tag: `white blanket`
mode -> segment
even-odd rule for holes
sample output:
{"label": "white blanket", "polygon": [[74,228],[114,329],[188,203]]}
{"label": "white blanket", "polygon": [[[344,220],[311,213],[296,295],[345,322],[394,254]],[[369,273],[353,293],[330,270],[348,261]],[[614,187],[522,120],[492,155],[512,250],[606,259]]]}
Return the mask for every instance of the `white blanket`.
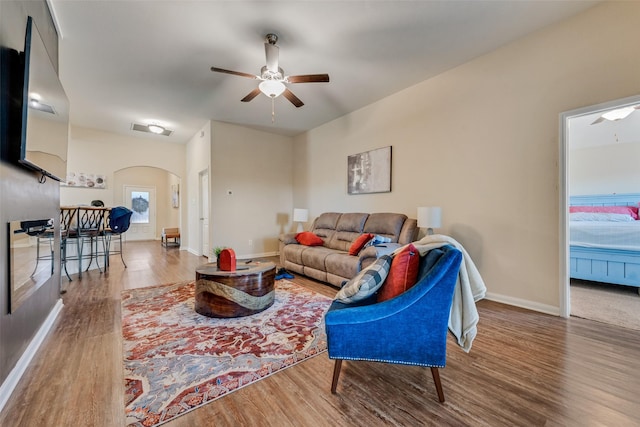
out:
{"label": "white blanket", "polygon": [[465,352],[469,352],[477,332],[477,325],[479,318],[475,302],[485,297],[486,287],[473,261],[462,245],[451,237],[443,235],[428,235],[413,244],[423,257],[430,250],[450,244],[462,252],[463,257],[458,277],[454,291],[453,299],[448,326],[450,331],[456,338],[459,345]]}

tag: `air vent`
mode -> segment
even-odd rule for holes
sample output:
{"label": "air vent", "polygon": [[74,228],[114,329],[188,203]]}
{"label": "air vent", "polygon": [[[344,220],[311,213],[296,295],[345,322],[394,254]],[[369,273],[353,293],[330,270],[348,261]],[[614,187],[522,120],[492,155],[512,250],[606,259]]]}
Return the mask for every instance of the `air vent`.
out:
{"label": "air vent", "polygon": [[[149,129],[147,125],[139,124],[137,123],[133,123],[131,129],[137,131],[148,133],[154,133],[149,130]],[[172,130],[166,129],[163,132],[158,134],[159,135],[170,136],[173,132]]]}

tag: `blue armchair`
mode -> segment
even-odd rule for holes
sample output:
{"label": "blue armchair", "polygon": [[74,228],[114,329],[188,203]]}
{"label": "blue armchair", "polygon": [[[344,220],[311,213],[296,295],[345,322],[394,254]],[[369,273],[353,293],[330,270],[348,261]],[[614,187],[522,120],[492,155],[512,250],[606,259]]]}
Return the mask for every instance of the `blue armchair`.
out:
{"label": "blue armchair", "polygon": [[453,246],[447,245],[429,252],[421,258],[417,283],[402,294],[389,300],[377,303],[375,295],[357,303],[345,304],[334,300],[325,317],[325,324],[329,357],[335,361],[331,392],[335,393],[340,372],[342,360],[361,360],[424,366],[430,367],[440,402],[444,402],[444,395],[440,381],[438,368],[446,366],[446,346],[448,322],[454,290],[463,254]]}

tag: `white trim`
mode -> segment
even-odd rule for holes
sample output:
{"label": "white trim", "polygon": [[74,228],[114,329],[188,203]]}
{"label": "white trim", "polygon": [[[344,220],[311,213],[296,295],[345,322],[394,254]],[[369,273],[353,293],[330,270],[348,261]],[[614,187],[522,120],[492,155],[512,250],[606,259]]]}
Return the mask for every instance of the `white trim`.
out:
{"label": "white trim", "polygon": [[246,254],[240,254],[236,255],[236,258],[240,260],[245,259],[258,258],[269,257],[278,256],[278,252],[277,251],[275,252],[266,252],[262,253]]}
{"label": "white trim", "polygon": [[63,40],[63,35],[59,22],[58,16],[52,0],[46,0],[54,25],[55,28],[57,32],[59,40]]}
{"label": "white trim", "polygon": [[[241,259],[260,258],[268,257],[279,256],[279,251],[274,251],[276,252],[270,252],[251,254],[243,254],[237,255],[237,259]],[[185,250],[194,255],[198,256],[202,256],[198,251],[194,250],[191,248],[181,247],[180,250]]]}
{"label": "white trim", "polygon": [[559,307],[539,303],[527,300],[504,295],[487,292],[486,295],[486,299],[497,302],[519,307],[534,311],[556,316],[560,315]]}
{"label": "white trim", "polygon": [[15,366],[0,387],[0,412],[3,409],[22,376],[28,367],[33,357],[37,354],[38,350],[52,327],[58,315],[63,307],[62,299],[58,299],[57,303],[52,309],[34,337],[29,344]]}
{"label": "white trim", "polygon": [[191,248],[182,247],[181,245],[180,250],[186,250],[190,253],[197,256],[201,256],[201,254],[197,251]]}
{"label": "white trim", "polygon": [[621,107],[640,104],[640,95],[629,97],[567,111],[560,114],[559,133],[559,159],[558,163],[559,173],[559,246],[560,261],[559,270],[559,316],[566,318],[570,317],[570,284],[568,267],[569,263],[569,253],[568,249],[569,233],[567,222],[568,200],[570,191],[568,179],[569,173],[569,159],[570,155],[568,135],[569,125],[569,120],[573,118]]}

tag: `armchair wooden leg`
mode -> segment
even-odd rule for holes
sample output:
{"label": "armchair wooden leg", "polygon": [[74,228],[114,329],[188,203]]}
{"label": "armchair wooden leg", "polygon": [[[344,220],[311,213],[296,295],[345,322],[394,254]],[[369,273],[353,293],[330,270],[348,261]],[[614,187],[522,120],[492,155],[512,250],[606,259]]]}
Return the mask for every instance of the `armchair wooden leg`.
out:
{"label": "armchair wooden leg", "polygon": [[430,367],[431,371],[436,388],[439,400],[442,404],[445,400],[443,390],[440,379],[439,372],[437,367]]}
{"label": "armchair wooden leg", "polygon": [[340,373],[342,361],[341,359],[336,359],[335,362],[331,390],[332,394],[335,394]]}

